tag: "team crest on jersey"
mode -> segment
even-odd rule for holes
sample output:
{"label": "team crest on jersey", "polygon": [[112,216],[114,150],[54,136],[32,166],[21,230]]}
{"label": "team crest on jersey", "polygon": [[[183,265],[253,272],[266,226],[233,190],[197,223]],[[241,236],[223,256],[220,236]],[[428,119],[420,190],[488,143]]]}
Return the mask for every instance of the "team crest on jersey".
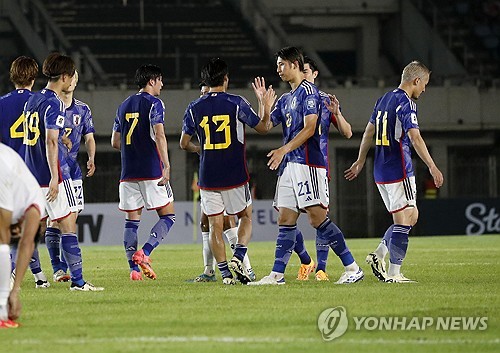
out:
{"label": "team crest on jersey", "polygon": [[295,97],[293,97],[291,104],[291,109],[295,109],[297,104],[297,98]]}
{"label": "team crest on jersey", "polygon": [[81,120],[81,115],[77,114],[73,114],[73,124],[77,126],[80,124]]}
{"label": "team crest on jersey", "polygon": [[312,99],[308,99],[306,105],[307,103],[307,108],[309,109],[313,109],[315,105],[315,101]]}
{"label": "team crest on jersey", "polygon": [[64,120],[65,120],[64,116],[59,115],[56,120],[56,125],[62,128],[64,127]]}

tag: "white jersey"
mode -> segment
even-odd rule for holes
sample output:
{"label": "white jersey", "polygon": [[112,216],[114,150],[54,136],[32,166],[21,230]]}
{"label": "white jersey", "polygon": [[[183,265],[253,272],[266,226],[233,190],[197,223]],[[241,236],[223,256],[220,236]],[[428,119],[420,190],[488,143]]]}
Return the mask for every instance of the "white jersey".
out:
{"label": "white jersey", "polygon": [[45,215],[46,202],[41,189],[37,181],[18,154],[12,149],[0,142],[0,207],[12,212],[12,218],[11,223],[16,224],[22,219],[27,209],[33,206],[39,209],[42,219]]}

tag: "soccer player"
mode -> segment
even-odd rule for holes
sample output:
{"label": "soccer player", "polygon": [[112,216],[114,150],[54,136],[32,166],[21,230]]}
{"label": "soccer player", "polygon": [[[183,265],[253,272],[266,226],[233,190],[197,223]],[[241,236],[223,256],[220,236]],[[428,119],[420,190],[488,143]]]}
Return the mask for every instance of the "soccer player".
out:
{"label": "soccer player", "polygon": [[288,94],[284,94],[277,102],[270,116],[274,125],[281,123],[283,130],[283,146],[268,153],[269,160],[267,164],[271,170],[280,169],[275,198],[276,205],[279,210],[279,233],[277,238],[274,265],[271,273],[256,282],[248,283],[252,285],[279,285],[285,283],[284,273],[288,262],[296,243],[297,233],[296,222],[301,211],[306,211],[311,225],[317,230],[317,239],[321,239],[333,247],[334,251],[340,258],[345,267],[345,271],[336,283],[340,284],[357,282],[363,278],[363,272],[356,263],[345,242],[344,236],[338,227],[328,218],[327,209],[329,203],[328,186],[325,158],[320,148],[319,117],[322,107],[322,103],[317,87],[304,79],[304,60],[301,51],[294,47],[286,47],[276,52],[277,72],[282,80],[290,84],[292,91]]}
{"label": "soccer player", "polygon": [[[72,97],[78,82],[78,71],[73,77],[73,81],[68,89],[62,91],[60,97],[66,107],[65,115],[64,134],[60,140],[59,147],[62,151],[66,159],[66,163],[62,165],[63,173],[69,174],[71,178],[76,199],[76,209],[78,213],[84,209],[84,198],[82,177],[82,172],[77,160],[82,136],[85,141],[88,156],[86,177],[91,177],[95,171],[95,149],[94,129],[91,111],[88,105]],[[50,256],[53,269],[53,278],[55,282],[64,282],[69,280],[70,276],[66,273],[67,265],[63,258],[61,260],[60,237],[60,231],[57,222],[50,221],[45,232],[45,242]]]}
{"label": "soccer player", "polygon": [[[243,97],[226,93],[229,81],[227,64],[221,58],[212,58],[203,68],[201,73],[203,81],[210,87],[209,93],[190,103],[185,112],[180,143],[180,147],[190,152],[200,152],[199,182],[202,211],[208,216],[210,228],[210,245],[223,279],[223,284],[236,284],[227,264],[224,241],[222,240],[223,218],[224,211],[229,215],[237,215],[239,221],[238,232],[238,240],[230,265],[240,283],[248,283],[251,279],[247,270],[242,263],[247,251],[247,245],[251,236],[252,202],[248,184],[249,178],[245,157],[245,125],[252,127],[259,133],[266,133],[270,128],[270,111],[276,97],[271,86],[259,100],[259,106],[263,112],[260,117],[253,110],[250,105]],[[200,145],[196,146],[190,140],[195,133],[198,137]]]}
{"label": "soccer player", "polygon": [[[45,211],[45,198],[36,180],[26,166],[24,162],[16,152],[0,142],[0,328],[15,328],[20,325],[14,321],[19,317],[21,309],[19,294],[22,281],[35,247],[35,239],[41,219]],[[10,288],[11,263],[9,257],[9,244],[11,240],[11,227],[15,224],[19,224],[21,232],[18,244],[17,273],[12,290]]]}
{"label": "soccer player", "polygon": [[[166,236],[175,222],[174,199],[170,183],[170,167],[167,143],[164,130],[164,118],[165,112],[164,103],[158,97],[163,86],[162,70],[157,66],[153,65],[143,65],[136,70],[135,81],[140,90],[126,99],[118,108],[113,127],[111,146],[121,151],[121,162],[122,166],[119,190],[119,209],[126,212],[124,232],[124,246],[130,269],[130,280],[143,280],[139,267],[147,278],[155,279],[158,277],[151,266],[150,254]],[[156,210],[160,220],[152,228],[148,239],[141,249],[137,250],[138,238],[137,234],[143,207],[149,210]]]}
{"label": "soccer player", "polygon": [[[427,166],[436,186],[441,187],[443,183],[443,175],[434,162],[420,133],[417,117],[417,107],[415,102],[425,90],[430,78],[430,71],[425,65],[417,61],[412,61],[403,70],[399,87],[385,94],[377,100],[373,112],[364,132],[357,159],[345,173],[346,180],[352,181],[359,175],[365,163],[367,154],[371,146],[375,134],[374,179],[388,212],[392,214],[394,224],[389,227],[376,250],[368,255],[366,260],[370,265],[375,276],[381,281],[403,283],[415,282],[405,277],[400,270],[407,251],[410,230],[416,224],[418,217],[418,210],[416,204],[416,191],[414,171],[411,156],[411,145],[415,148],[418,155]],[[384,258],[390,253],[390,263],[387,272]]]}
{"label": "soccer player", "polygon": [[71,278],[70,291],[102,291],[103,287],[97,287],[84,280],[82,270],[82,259],[76,231],[76,202],[70,176],[62,172],[60,166],[66,163],[62,149],[58,147],[59,140],[64,133],[65,111],[64,103],[59,98],[63,91],[68,90],[72,83],[75,72],[75,64],[70,57],[56,53],[51,53],[45,60],[43,64],[43,73],[48,79],[47,87],[29,97],[24,110],[25,119],[24,136],[24,142],[26,146],[25,162],[29,169],[35,177],[47,198],[47,212],[50,219],[58,222],[61,233],[61,240],[64,258],[68,265]]}
{"label": "soccer player", "polygon": [[[209,221],[207,216],[205,213],[201,212],[200,226],[202,234],[202,249],[204,265],[204,272],[188,282],[216,282],[214,257],[209,242]],[[227,239],[231,247],[233,253],[238,239],[237,232],[237,228],[234,216],[230,216],[224,213],[223,234]],[[252,282],[256,277],[250,263],[248,252],[243,259],[243,265],[246,269]],[[210,89],[203,81],[199,86],[200,90],[200,97],[208,93]],[[199,154],[199,147],[197,150]]]}
{"label": "soccer player", "polygon": [[[10,68],[10,80],[14,85],[15,89],[4,96],[0,97],[0,134],[1,132],[0,141],[15,150],[21,157],[24,161],[25,147],[23,143],[23,124],[24,120],[23,109],[29,97],[33,94],[31,91],[38,73],[38,64],[34,59],[24,56],[20,56],[13,61]],[[35,288],[48,288],[50,284],[42,270],[37,246],[36,245],[30,263],[30,268],[35,280]],[[12,281],[15,276],[15,265],[17,253],[17,245],[13,244],[11,248],[12,270]]]}
{"label": "soccer player", "polygon": [[[352,137],[352,130],[351,125],[347,122],[340,109],[340,104],[338,100],[335,96],[319,90],[319,94],[323,104],[319,118],[320,147],[325,159],[328,181],[331,179],[330,166],[328,155],[328,147],[330,126],[334,125],[337,130],[346,138]],[[318,237],[316,240],[317,259],[318,263],[315,276],[316,280],[321,281],[330,280],[326,271],[326,267],[330,246],[333,250],[333,245],[329,243],[328,239]],[[304,55],[304,76],[307,81],[314,84],[319,74],[319,70],[314,60]],[[301,270],[307,273],[308,266],[301,264]],[[299,244],[299,237],[300,231],[298,231],[297,244]]]}

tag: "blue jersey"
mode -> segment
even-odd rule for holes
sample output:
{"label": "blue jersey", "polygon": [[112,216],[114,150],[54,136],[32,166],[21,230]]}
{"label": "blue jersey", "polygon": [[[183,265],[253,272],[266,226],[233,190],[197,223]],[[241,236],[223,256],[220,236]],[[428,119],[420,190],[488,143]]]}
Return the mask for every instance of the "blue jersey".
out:
{"label": "blue jersey", "polygon": [[70,152],[62,143],[58,146],[65,151],[66,159],[67,164],[60,166],[63,170],[63,174],[69,173],[72,180],[82,180],[82,173],[77,160],[82,137],[90,133],[95,133],[91,111],[88,105],[78,100],[73,98],[71,105],[66,109],[65,116],[66,117],[64,126],[65,136],[68,137],[72,144]]}
{"label": "blue jersey", "polygon": [[23,142],[24,133],[23,132],[23,125],[24,119],[23,110],[26,103],[29,98],[33,93],[29,90],[25,89],[21,89],[12,91],[4,96],[0,97],[0,141],[13,149],[24,159],[25,149]]}
{"label": "blue jersey", "polygon": [[161,178],[163,166],[157,148],[153,126],[159,124],[164,124],[164,119],[165,109],[162,100],[146,92],[140,92],[129,97],[119,106],[113,126],[113,130],[120,133],[121,143],[121,161],[122,167],[120,181],[143,180],[152,180]]}
{"label": "blue jersey", "polygon": [[201,150],[200,154],[199,187],[203,189],[212,189],[216,190],[234,188],[249,182],[249,174],[247,168],[245,146],[245,124],[253,128],[259,123],[260,119],[248,102],[243,97],[222,92],[214,92],[203,96],[189,104],[184,115],[183,132],[188,135],[192,136],[196,133],[200,143]]}
{"label": "blue jersey", "polygon": [[330,168],[328,151],[329,133],[330,125],[332,124],[336,125],[336,120],[334,115],[329,111],[324,103],[325,99],[330,104],[330,99],[326,93],[319,90],[321,102],[321,112],[319,117],[320,123],[319,127],[320,143],[320,148],[323,154],[325,161],[325,165],[327,169],[327,176],[330,181],[331,176],[330,173]]}
{"label": "blue jersey", "polygon": [[[39,92],[34,93],[28,100],[24,109],[25,123],[25,135],[24,142],[26,146],[25,159],[26,164],[41,186],[44,187],[48,186],[51,178],[50,170],[47,162],[46,151],[46,129],[55,130],[59,130],[59,140],[62,135],[65,120],[64,113],[65,108],[63,103],[59,98],[55,92],[49,89],[44,89]],[[62,175],[60,166],[65,160],[63,151],[58,147],[58,174],[59,182],[67,178]]]}
{"label": "blue jersey", "polygon": [[397,182],[414,175],[411,157],[411,142],[407,133],[409,129],[415,128],[419,128],[417,118],[417,110],[416,103],[410,99],[404,90],[399,88],[387,93],[378,100],[375,106],[374,111],[370,119],[370,123],[374,124],[376,129],[376,141],[374,167],[374,177],[376,183],[392,183]]}
{"label": "blue jersey", "polygon": [[319,91],[315,85],[304,80],[294,91],[285,94],[280,97],[271,113],[271,120],[273,125],[282,124],[283,132],[283,145],[292,140],[304,127],[304,120],[305,116],[313,114],[318,116],[318,119],[314,134],[303,144],[294,150],[287,153],[283,159],[280,169],[282,171],[288,162],[292,162],[317,167],[326,168],[325,159],[320,147],[320,138],[318,126],[319,126],[322,107]]}

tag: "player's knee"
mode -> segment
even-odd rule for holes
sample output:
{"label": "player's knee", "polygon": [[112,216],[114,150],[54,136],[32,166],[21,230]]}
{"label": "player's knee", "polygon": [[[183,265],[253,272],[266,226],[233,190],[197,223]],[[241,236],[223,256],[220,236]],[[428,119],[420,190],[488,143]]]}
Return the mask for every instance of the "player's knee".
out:
{"label": "player's knee", "polygon": [[209,232],[209,230],[208,219],[207,222],[204,222],[203,219],[200,223],[200,227],[202,232]]}

